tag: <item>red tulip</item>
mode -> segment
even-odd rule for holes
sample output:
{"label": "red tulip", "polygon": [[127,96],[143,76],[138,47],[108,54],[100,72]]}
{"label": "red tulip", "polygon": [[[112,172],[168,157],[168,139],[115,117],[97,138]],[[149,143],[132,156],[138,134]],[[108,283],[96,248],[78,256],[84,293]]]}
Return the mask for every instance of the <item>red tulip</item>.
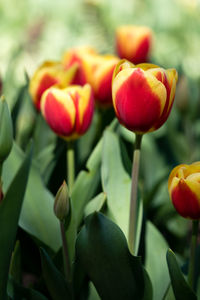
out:
{"label": "red tulip", "polygon": [[179,165],[173,169],[169,177],[168,184],[168,188],[171,200],[175,208],[179,214],[185,218],[188,218],[193,220],[200,219],[200,162],[197,162],[190,165],[183,164]]}
{"label": "red tulip", "polygon": [[30,81],[29,91],[35,106],[38,111],[40,110],[40,103],[42,95],[48,88],[56,84],[60,85],[61,87],[65,87],[69,85],[73,80],[77,68],[78,67],[74,65],[73,67],[66,70],[61,63],[57,62],[50,61],[46,61],[37,69]]}
{"label": "red tulip", "polygon": [[116,46],[118,55],[122,58],[124,58],[130,61],[135,64],[149,61],[148,60],[149,54],[151,49],[152,41],[152,33],[151,29],[147,27],[141,26],[125,25],[127,26],[122,26],[117,28],[116,33]]}
{"label": "red tulip", "polygon": [[114,72],[113,77],[112,89],[113,103],[116,115],[120,123],[133,132],[141,134],[155,130],[162,126],[167,119],[171,110],[173,103],[175,94],[177,78],[178,78],[176,70],[172,69],[165,70],[155,65],[149,64],[145,64],[133,65],[127,61],[121,61],[117,66]]}
{"label": "red tulip", "polygon": [[42,114],[48,124],[54,132],[66,140],[69,140],[77,138],[85,133],[89,127],[91,123],[93,115],[94,109],[94,103],[91,86],[87,84],[82,87],[74,85],[68,87],[64,89],[61,89],[57,87],[51,87],[43,94],[41,102],[41,108]]}

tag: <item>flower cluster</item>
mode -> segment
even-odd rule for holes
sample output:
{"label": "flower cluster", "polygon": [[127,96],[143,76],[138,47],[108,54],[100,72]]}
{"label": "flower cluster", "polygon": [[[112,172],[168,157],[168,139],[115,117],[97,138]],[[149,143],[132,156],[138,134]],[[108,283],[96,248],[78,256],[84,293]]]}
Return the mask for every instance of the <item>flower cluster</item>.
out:
{"label": "flower cluster", "polygon": [[[57,134],[65,139],[74,139],[85,133],[91,123],[94,109],[93,96],[97,106],[106,108],[113,105],[117,117],[122,124],[130,130],[140,134],[158,129],[166,120],[170,112],[174,100],[177,78],[177,72],[173,69],[165,70],[155,65],[145,63],[148,59],[152,41],[152,33],[149,28],[137,26],[121,26],[116,31],[116,49],[119,56],[106,54],[100,54],[94,49],[90,47],[80,47],[69,49],[63,56],[60,62],[56,62],[48,61],[44,63],[37,69],[30,82],[30,92],[36,109],[40,111],[49,125]],[[120,61],[120,57],[128,60]],[[130,62],[143,64],[134,65]]]}

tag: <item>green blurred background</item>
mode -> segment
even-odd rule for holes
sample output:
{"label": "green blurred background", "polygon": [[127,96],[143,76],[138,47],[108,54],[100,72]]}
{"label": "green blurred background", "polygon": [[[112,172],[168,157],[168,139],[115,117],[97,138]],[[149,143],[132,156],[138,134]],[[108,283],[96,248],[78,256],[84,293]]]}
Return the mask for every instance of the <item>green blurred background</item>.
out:
{"label": "green blurred background", "polygon": [[15,66],[14,70],[17,82],[22,82],[24,78],[24,69],[31,75],[39,64],[44,60],[51,59],[60,59],[63,52],[72,46],[88,44],[97,48],[99,52],[114,52],[114,32],[117,25],[124,24],[136,24],[147,25],[151,27],[155,33],[154,46],[152,54],[152,61],[164,66],[165,67],[175,67],[194,80],[199,80],[200,76],[200,0],[128,0],[124,1],[118,0],[76,0],[72,1],[60,0],[56,1],[42,0],[0,0],[0,43],[1,47],[0,56],[0,73],[4,76],[9,64],[15,60]]}

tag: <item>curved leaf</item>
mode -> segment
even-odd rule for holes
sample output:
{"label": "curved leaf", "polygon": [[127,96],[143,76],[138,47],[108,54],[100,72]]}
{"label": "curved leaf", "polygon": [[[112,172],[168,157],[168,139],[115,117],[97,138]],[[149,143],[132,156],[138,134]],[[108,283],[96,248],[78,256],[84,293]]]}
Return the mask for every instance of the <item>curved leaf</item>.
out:
{"label": "curved leaf", "polygon": [[100,213],[94,213],[87,217],[85,222],[86,224],[81,231],[77,239],[76,249],[77,257],[81,264],[85,272],[93,283],[101,298],[105,300],[124,299],[129,300],[136,299],[134,300],[151,299],[151,291],[149,291],[150,298],[144,298],[145,282],[146,282],[140,258],[132,256],[129,252],[125,236],[118,226],[110,220]]}
{"label": "curved leaf", "polygon": [[186,281],[184,277],[176,260],[176,259],[175,255],[171,249],[168,249],[167,254],[167,260],[169,271],[170,276],[173,290],[176,300],[189,300],[187,299],[193,300],[197,300],[197,296],[196,296],[191,288]]}

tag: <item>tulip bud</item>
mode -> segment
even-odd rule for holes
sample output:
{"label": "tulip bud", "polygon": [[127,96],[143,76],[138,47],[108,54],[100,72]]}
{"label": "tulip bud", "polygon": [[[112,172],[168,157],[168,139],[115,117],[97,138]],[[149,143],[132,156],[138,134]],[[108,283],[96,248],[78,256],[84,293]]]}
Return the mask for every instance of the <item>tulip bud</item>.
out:
{"label": "tulip bud", "polygon": [[67,70],[64,67],[61,63],[57,62],[50,61],[46,61],[37,69],[32,78],[30,81],[29,91],[35,106],[38,111],[40,110],[40,105],[42,94],[50,87],[54,85],[58,85],[62,87],[65,87],[72,83],[74,77],[77,69],[77,65],[74,64],[72,67]]}
{"label": "tulip bud", "polygon": [[62,62],[65,68],[67,69],[75,64],[78,64],[78,69],[77,67],[76,73],[72,82],[72,84],[79,85],[83,85],[87,83],[86,72],[87,72],[87,68],[84,64],[84,57],[88,55],[92,55],[97,53],[96,52],[93,48],[85,46],[81,47],[73,48],[67,51],[63,56]]}
{"label": "tulip bud", "polygon": [[0,99],[0,164],[2,164],[9,154],[12,148],[13,140],[13,131],[12,122],[8,107],[7,102],[6,102],[4,97],[2,96]]}
{"label": "tulip bud", "polygon": [[174,168],[170,174],[168,182],[168,189],[170,197],[174,206],[177,211],[182,217],[187,218],[194,220],[196,219],[200,219],[200,162],[197,162],[190,165],[182,164]]}
{"label": "tulip bud", "polygon": [[175,69],[164,70],[164,69],[152,64],[145,64],[133,65],[127,61],[121,61],[116,67],[113,76],[112,89],[113,103],[116,115],[120,123],[130,130],[136,133],[141,134],[153,131],[162,126],[167,119],[171,110],[175,96],[176,84],[178,76]]}
{"label": "tulip bud", "polygon": [[116,33],[116,46],[118,55],[122,58],[124,58],[130,61],[135,64],[149,61],[148,60],[152,42],[152,32],[150,28],[142,26],[126,25],[125,26],[121,26],[117,28]]}
{"label": "tulip bud", "polygon": [[77,85],[73,85],[63,89],[56,87],[51,87],[43,94],[41,102],[41,108],[42,114],[46,121],[53,131],[61,137],[66,140],[70,140],[75,139],[82,135],[86,132],[90,125],[92,120],[94,109],[94,103],[92,91],[90,86],[91,85],[87,84],[82,87]]}
{"label": "tulip bud", "polygon": [[69,193],[67,185],[65,180],[59,189],[56,195],[54,205],[54,212],[57,218],[61,221],[62,221],[69,215],[70,211],[70,206]]}

